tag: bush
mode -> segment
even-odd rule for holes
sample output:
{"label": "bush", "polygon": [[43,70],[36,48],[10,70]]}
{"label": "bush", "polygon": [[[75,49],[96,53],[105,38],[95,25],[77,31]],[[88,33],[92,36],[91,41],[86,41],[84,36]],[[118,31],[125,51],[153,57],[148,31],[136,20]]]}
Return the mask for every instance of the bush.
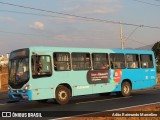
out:
{"label": "bush", "polygon": [[0,65],[0,76],[1,82],[0,80],[1,84],[0,89],[1,87],[0,91],[7,91],[8,87],[8,65]]}
{"label": "bush", "polygon": [[160,66],[157,66],[157,73],[160,73]]}
{"label": "bush", "polygon": [[8,65],[0,65],[0,73],[8,73]]}

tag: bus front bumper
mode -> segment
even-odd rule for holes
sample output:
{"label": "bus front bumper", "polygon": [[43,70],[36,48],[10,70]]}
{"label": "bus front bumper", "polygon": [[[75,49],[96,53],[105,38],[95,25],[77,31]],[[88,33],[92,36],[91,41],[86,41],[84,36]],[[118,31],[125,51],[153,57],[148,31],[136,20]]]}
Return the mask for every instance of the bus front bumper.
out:
{"label": "bus front bumper", "polygon": [[14,101],[18,101],[22,100],[23,101],[27,101],[31,100],[32,96],[31,97],[32,93],[31,95],[32,92],[30,90],[26,92],[20,92],[12,91],[8,91],[9,99]]}

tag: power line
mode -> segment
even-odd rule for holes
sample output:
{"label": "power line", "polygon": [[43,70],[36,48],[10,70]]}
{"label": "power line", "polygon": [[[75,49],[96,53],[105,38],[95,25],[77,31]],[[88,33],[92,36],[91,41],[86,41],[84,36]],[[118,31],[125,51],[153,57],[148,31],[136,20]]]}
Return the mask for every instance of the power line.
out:
{"label": "power line", "polygon": [[15,4],[3,2],[0,2],[2,4],[4,4],[12,6],[19,7],[27,9],[35,10],[45,12],[51,13],[58,14],[66,16],[70,16],[78,18],[87,19],[101,22],[108,22],[116,24],[119,24],[121,22],[116,22],[112,21],[99,19],[97,18],[93,18],[81,16],[70,14],[59,12],[58,12],[47,10],[36,8],[25,6]]}
{"label": "power line", "polygon": [[56,17],[65,18],[67,17],[59,16],[54,16],[50,15],[40,14],[28,12],[22,12],[16,11],[4,10],[0,10],[0,12],[6,12],[19,14],[32,15],[38,16],[51,17]]}
{"label": "power line", "polygon": [[39,11],[44,12],[52,13],[61,15],[66,16],[70,16],[83,19],[95,21],[100,22],[109,23],[116,24],[120,24],[132,26],[138,26],[150,28],[160,29],[160,27],[158,26],[153,26],[145,25],[141,25],[129,23],[123,23],[125,22],[121,23],[116,21],[108,20],[101,19],[97,18],[88,17],[82,16],[71,14],[70,14],[59,12],[47,10],[36,8],[26,6],[20,5],[9,3],[4,2],[0,2],[0,4],[2,4],[18,7],[28,9]]}
{"label": "power line", "polygon": [[132,0],[140,3],[141,3],[150,5],[160,7],[160,5],[159,4],[155,4],[147,2],[146,2],[139,0]]}
{"label": "power line", "polygon": [[[46,35],[34,34],[26,33],[16,32],[6,31],[0,30],[0,33],[10,34],[15,35],[23,35],[28,36],[41,37],[45,37],[46,39],[46,37],[54,39],[54,35],[52,36]],[[88,37],[82,38],[81,36],[83,35],[73,35],[68,37],[76,39],[76,37],[79,39],[84,40],[106,40],[102,38],[86,38]],[[78,38],[78,37],[79,37],[80,38]]]}
{"label": "power line", "polygon": [[[41,16],[48,17],[52,17],[56,18],[54,17],[58,18],[71,19],[73,19],[71,17],[67,17],[66,15],[66,17],[62,16],[56,16],[43,14],[36,13],[26,12],[13,11],[7,10],[2,10],[1,8],[0,12],[5,12],[12,13],[21,14],[28,15]],[[79,20],[92,21],[90,20],[84,19],[80,19],[79,17]],[[93,21],[96,22],[98,21]]]}
{"label": "power line", "polygon": [[147,45],[143,43],[136,40],[130,39],[129,39],[136,31],[139,27],[142,27],[140,26],[136,27],[128,36],[128,37],[125,38],[125,42],[127,42],[127,40],[133,41],[143,45]]}
{"label": "power line", "polygon": [[[16,32],[4,31],[0,30],[0,33],[12,34],[15,35],[15,34],[20,35],[30,36],[41,37],[46,37],[44,38],[49,37],[53,38],[55,36],[43,35],[36,34],[24,33]],[[90,40],[88,39],[93,40],[103,40],[105,39],[101,39],[97,38],[99,39],[91,38],[81,38],[79,39],[86,40]],[[129,39],[129,41],[137,42],[138,43],[144,45],[148,45],[146,44],[133,39]],[[55,42],[57,42],[56,40]],[[73,35],[72,36],[73,38]],[[76,35],[76,37],[77,37],[77,36]]]}
{"label": "power line", "polygon": [[[144,46],[145,46],[149,45],[142,42],[136,41],[138,40],[130,39],[130,41],[135,42]],[[128,45],[127,44],[127,46],[128,46]],[[129,45],[129,47],[130,47],[130,46]],[[133,46],[132,45],[132,47],[133,47]]]}
{"label": "power line", "polygon": [[128,36],[125,40],[126,41],[132,36],[139,27],[142,27],[140,26],[139,26],[135,28]]}
{"label": "power line", "polygon": [[42,35],[38,34],[34,34],[26,33],[14,32],[4,31],[0,30],[0,33],[12,34],[16,35],[14,34],[21,35],[31,36],[35,36],[38,37],[36,36],[41,37],[54,37],[52,36]]}
{"label": "power line", "polygon": [[133,41],[143,45],[148,45],[142,42],[136,41],[138,40],[130,39],[130,41]]}

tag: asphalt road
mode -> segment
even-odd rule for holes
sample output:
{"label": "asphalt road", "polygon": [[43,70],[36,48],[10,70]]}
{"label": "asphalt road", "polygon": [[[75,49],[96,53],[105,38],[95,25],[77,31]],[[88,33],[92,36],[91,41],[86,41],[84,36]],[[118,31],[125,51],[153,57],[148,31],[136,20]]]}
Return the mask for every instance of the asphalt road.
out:
{"label": "asphalt road", "polygon": [[85,96],[73,97],[67,105],[60,105],[56,104],[53,100],[50,100],[46,103],[39,103],[35,101],[27,102],[22,102],[10,103],[6,103],[9,101],[6,94],[1,95],[1,92],[0,95],[0,111],[22,111],[20,112],[31,111],[40,112],[45,111],[43,117],[47,112],[48,116],[48,117],[55,118],[65,117],[78,115],[92,113],[97,112],[108,111],[126,107],[135,106],[140,105],[153,103],[160,102],[160,88],[155,88],[157,89],[152,89],[144,90],[134,91],[131,96],[127,97],[118,97],[118,96],[114,94],[108,95],[110,96],[91,95]]}

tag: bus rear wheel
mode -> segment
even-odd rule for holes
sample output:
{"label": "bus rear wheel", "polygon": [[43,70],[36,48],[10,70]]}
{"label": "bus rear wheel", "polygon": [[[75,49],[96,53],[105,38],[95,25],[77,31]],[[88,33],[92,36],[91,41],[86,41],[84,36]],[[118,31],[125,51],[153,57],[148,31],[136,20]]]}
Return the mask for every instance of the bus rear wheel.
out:
{"label": "bus rear wheel", "polygon": [[131,84],[130,83],[126,81],[127,82],[124,82],[122,83],[121,92],[117,92],[117,94],[120,96],[124,96],[125,97],[130,96],[131,92]]}
{"label": "bus rear wheel", "polygon": [[63,105],[63,104],[67,104],[69,102],[71,94],[69,89],[66,87],[62,85],[58,86],[58,88],[56,90],[56,99],[55,99],[57,103]]}

